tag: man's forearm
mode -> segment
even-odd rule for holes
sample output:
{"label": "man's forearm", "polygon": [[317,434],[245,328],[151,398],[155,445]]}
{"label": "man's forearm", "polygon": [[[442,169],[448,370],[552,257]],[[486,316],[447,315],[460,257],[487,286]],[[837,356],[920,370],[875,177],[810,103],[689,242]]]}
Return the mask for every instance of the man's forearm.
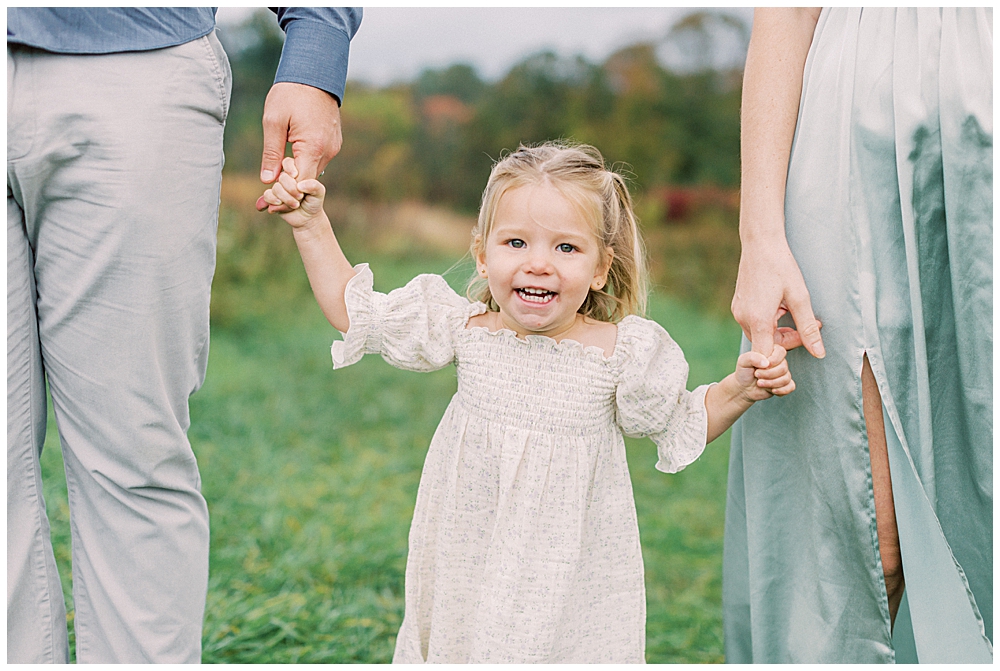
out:
{"label": "man's forearm", "polygon": [[279,24],[287,34],[274,82],[289,82],[309,85],[327,92],[342,103],[346,80],[350,41],[358,30],[362,19],[362,10],[358,8],[316,8],[293,7],[276,9]]}

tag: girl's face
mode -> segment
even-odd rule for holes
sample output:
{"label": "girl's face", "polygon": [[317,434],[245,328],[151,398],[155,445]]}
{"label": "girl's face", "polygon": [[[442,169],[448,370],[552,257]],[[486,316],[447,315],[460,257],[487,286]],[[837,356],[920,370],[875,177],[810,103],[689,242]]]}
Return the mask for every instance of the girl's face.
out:
{"label": "girl's face", "polygon": [[502,325],[522,336],[530,334],[543,335],[555,338],[563,335],[576,324],[577,312],[592,289],[604,287],[612,258],[612,250],[603,246],[577,208],[551,184],[521,186],[507,191],[500,199],[491,231],[481,253],[477,255],[477,271],[488,279],[490,290],[499,307]]}

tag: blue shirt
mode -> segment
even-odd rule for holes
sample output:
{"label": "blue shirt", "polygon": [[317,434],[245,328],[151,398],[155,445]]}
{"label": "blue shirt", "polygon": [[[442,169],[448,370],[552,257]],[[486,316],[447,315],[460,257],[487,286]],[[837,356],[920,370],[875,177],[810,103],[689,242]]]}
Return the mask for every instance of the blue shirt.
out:
{"label": "blue shirt", "polygon": [[[215,8],[193,7],[171,8],[122,8],[108,7],[92,8],[53,7],[49,8],[7,8],[7,44],[20,44],[56,53],[81,54],[98,54],[158,49],[185,43],[208,34],[215,28]],[[274,82],[294,82],[321,88],[342,101],[346,78],[350,42],[362,21],[361,8],[277,8],[276,15],[286,37]]]}

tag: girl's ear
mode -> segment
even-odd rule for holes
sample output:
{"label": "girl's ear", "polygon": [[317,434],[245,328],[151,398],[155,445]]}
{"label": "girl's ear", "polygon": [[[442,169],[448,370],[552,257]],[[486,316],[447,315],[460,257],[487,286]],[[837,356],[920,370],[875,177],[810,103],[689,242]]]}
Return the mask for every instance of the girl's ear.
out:
{"label": "girl's ear", "polygon": [[614,258],[614,250],[611,246],[605,248],[605,257],[602,263],[598,265],[591,285],[593,290],[600,290],[607,284],[607,277]]}
{"label": "girl's ear", "polygon": [[482,241],[482,236],[476,234],[472,247],[476,263],[477,271],[480,276],[485,278],[488,277],[485,256],[485,250]]}

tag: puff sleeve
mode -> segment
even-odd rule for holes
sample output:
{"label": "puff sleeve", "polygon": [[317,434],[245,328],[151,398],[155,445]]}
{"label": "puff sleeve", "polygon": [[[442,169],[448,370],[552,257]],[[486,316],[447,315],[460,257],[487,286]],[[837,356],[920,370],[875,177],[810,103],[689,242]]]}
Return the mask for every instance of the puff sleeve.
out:
{"label": "puff sleeve", "polygon": [[687,392],[688,365],[680,348],[658,323],[636,317],[628,317],[619,324],[622,361],[616,393],[617,421],[623,432],[632,437],[650,437],[657,446],[658,458],[656,469],[668,473],[678,472],[698,458],[705,449],[707,433],[707,415],[705,404],[706,385]]}
{"label": "puff sleeve", "polygon": [[343,334],[343,340],[334,342],[331,349],[334,370],[358,362],[365,353],[378,353],[389,363],[401,369],[426,372],[442,368],[454,360],[454,330],[463,328],[475,305],[457,294],[440,275],[419,275],[403,287],[384,294],[373,291],[373,275],[367,264],[355,265],[356,276],[350,280],[345,290],[345,298],[350,324],[348,332]]}

